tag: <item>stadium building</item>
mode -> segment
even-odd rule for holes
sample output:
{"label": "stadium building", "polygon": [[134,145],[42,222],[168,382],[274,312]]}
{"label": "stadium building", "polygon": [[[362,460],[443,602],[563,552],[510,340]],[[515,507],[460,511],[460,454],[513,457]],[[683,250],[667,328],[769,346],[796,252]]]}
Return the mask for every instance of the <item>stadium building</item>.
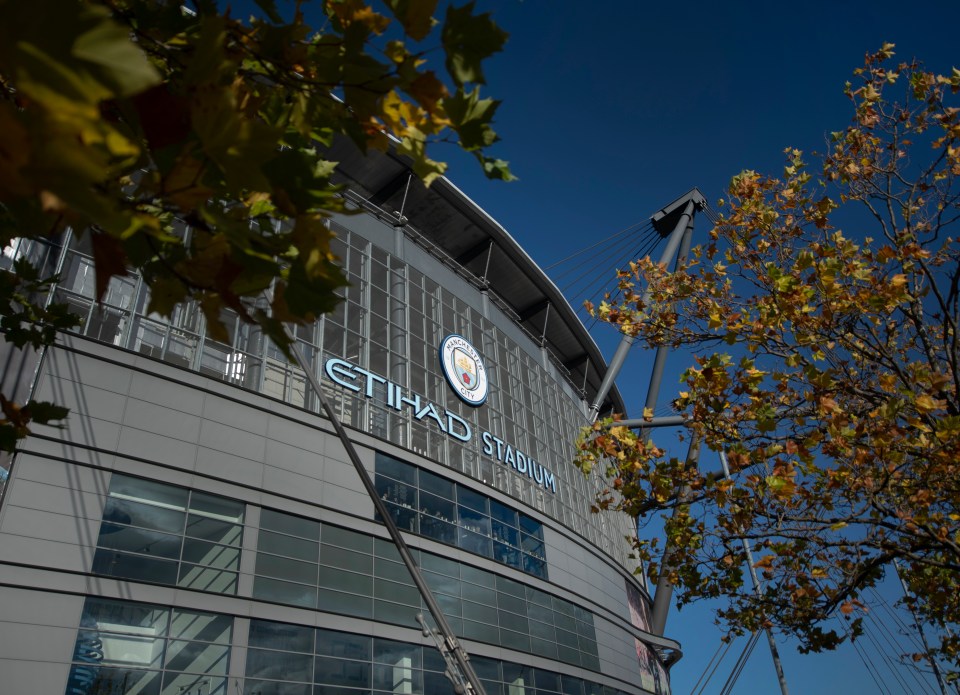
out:
{"label": "stadium building", "polygon": [[[148,290],[136,275],[114,279],[100,305],[95,300],[91,249],[70,235],[54,244],[18,243],[4,251],[3,262],[24,255],[62,277],[54,293],[84,319],[81,327],[38,356],[5,349],[4,392],[17,387],[72,409],[66,428],[38,427],[10,462],[0,512],[0,665],[5,693],[184,695],[359,695],[363,693],[452,693],[442,657],[416,620],[423,602],[304,373],[291,364],[256,329],[233,320],[231,345],[212,340],[197,307],[181,306],[169,320],[146,313]],[[335,249],[351,282],[337,311],[296,333],[298,345],[346,429],[377,489],[489,695],[613,695],[669,692],[667,668],[679,654],[677,643],[649,633],[649,597],[629,556],[630,519],[589,511],[602,480],[585,478],[572,466],[573,444],[606,370],[600,351],[552,282],[494,220],[444,178],[427,190],[411,178],[407,163],[388,154],[363,157],[346,147],[332,153],[357,214],[337,218]],[[603,407],[623,411],[621,396],[614,389]]]}

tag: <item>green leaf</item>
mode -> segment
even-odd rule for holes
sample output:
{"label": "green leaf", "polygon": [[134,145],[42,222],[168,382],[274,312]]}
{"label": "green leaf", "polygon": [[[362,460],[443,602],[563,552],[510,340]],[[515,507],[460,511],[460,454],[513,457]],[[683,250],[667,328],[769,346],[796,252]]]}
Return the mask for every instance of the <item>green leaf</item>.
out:
{"label": "green leaf", "polygon": [[438,0],[384,0],[394,15],[403,25],[405,33],[416,41],[423,41],[437,22],[433,17]]}
{"label": "green leaf", "polygon": [[305,265],[301,263],[296,263],[291,267],[288,277],[288,283],[284,295],[287,306],[293,315],[310,320],[319,315],[333,310],[340,301],[339,297],[334,294],[336,289],[346,284],[346,280],[339,269],[333,268],[330,274],[322,274],[308,275]]}
{"label": "green leaf", "polygon": [[337,163],[323,160],[314,149],[287,148],[263,165],[262,170],[272,185],[274,201],[286,214],[293,216],[310,211],[315,208],[332,206],[338,188],[331,186],[329,179]]}
{"label": "green leaf", "polygon": [[486,84],[481,65],[483,60],[501,50],[509,35],[495,24],[488,13],[473,15],[474,2],[470,2],[460,8],[448,7],[442,32],[442,42],[446,55],[446,67],[458,87],[468,83]]}
{"label": "green leaf", "polygon": [[97,67],[96,73],[102,82],[111,88],[115,95],[123,97],[135,94],[159,83],[160,75],[140,48],[131,39],[129,30],[107,18],[104,11],[99,8],[87,6],[82,18],[91,20],[94,24],[77,38],[73,50],[73,55],[78,59]]}
{"label": "green leaf", "polygon": [[443,106],[455,129],[460,136],[460,144],[466,151],[474,151],[490,146],[499,139],[490,125],[492,121],[500,102],[490,98],[480,99],[480,87],[476,87],[469,93],[459,88],[455,94],[443,100]]}
{"label": "green leaf", "polygon": [[517,180],[516,176],[511,173],[509,166],[509,162],[496,158],[485,157],[479,153],[474,153],[480,161],[485,174],[489,179],[500,180],[507,182]]}

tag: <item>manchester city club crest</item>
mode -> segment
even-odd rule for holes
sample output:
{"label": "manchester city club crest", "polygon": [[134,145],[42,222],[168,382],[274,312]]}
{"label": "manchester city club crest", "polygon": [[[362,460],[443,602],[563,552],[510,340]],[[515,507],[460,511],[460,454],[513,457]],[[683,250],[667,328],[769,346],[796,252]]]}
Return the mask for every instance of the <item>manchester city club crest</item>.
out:
{"label": "manchester city club crest", "polygon": [[466,339],[458,335],[449,335],[442,342],[439,350],[439,354],[445,377],[453,389],[461,399],[469,405],[480,406],[486,399],[488,382],[485,368],[478,352]]}

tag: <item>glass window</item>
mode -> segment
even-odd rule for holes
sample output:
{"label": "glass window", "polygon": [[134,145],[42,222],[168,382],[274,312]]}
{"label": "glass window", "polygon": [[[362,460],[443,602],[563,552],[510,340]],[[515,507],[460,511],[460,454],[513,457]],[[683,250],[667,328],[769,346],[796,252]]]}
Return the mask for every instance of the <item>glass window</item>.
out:
{"label": "glass window", "polygon": [[258,649],[250,648],[247,654],[246,675],[253,678],[308,682],[312,681],[313,655],[289,652]]}
{"label": "glass window", "polygon": [[[390,515],[401,530],[412,532],[498,561],[509,566],[546,578],[546,565],[542,540],[542,524],[485,495],[383,454],[377,453],[375,486],[382,499],[387,502]],[[519,550],[525,541],[519,527],[524,527],[527,547],[523,550],[542,561],[527,560]]]}
{"label": "glass window", "polygon": [[457,528],[454,524],[445,522],[432,516],[422,516],[419,521],[420,533],[424,536],[443,543],[456,546],[458,543],[458,533]]}
{"label": "glass window", "polygon": [[[415,615],[422,610],[421,598],[391,541],[330,525],[323,525],[323,544],[261,529],[253,596],[262,599],[415,627]],[[597,653],[591,614],[547,593],[514,580],[442,556],[413,549],[413,554],[451,625],[462,637],[498,644],[578,665],[584,660],[583,649]],[[492,538],[464,527],[452,527],[465,537],[458,537],[458,546],[483,554],[492,543]],[[211,553],[237,550],[232,547],[195,540],[191,557],[203,558],[212,565]],[[319,564],[263,551],[265,547],[306,554],[305,549],[319,549]],[[475,529],[493,523],[490,517],[463,506],[464,521],[474,524]],[[293,531],[296,518],[286,519],[279,512],[266,515],[271,525]],[[500,530],[520,534],[520,530],[497,520]],[[235,567],[235,559],[231,554],[222,571]],[[497,546],[519,555],[520,550],[498,542]],[[321,645],[317,645],[318,654],[325,654]],[[335,687],[334,682],[321,685]]]}
{"label": "glass window", "polygon": [[324,527],[323,536],[323,541],[325,545],[329,544],[369,554],[373,552],[371,537],[367,535],[335,526],[330,526]]}
{"label": "glass window", "polygon": [[464,581],[461,585],[461,594],[464,599],[473,601],[495,607],[497,598],[495,589],[487,587],[483,587]]}
{"label": "glass window", "polygon": [[514,527],[509,526],[498,520],[493,520],[492,525],[492,530],[494,539],[499,542],[515,548],[520,548],[520,532]]}
{"label": "glass window", "polygon": [[456,506],[453,501],[427,492],[421,491],[419,497],[419,507],[422,514],[431,516],[446,522],[454,522],[456,518]]}
{"label": "glass window", "polygon": [[193,493],[187,489],[114,473],[104,509],[93,566],[95,573],[148,582],[180,586],[202,591],[235,594],[242,532],[243,503],[204,493]]}
{"label": "glass window", "polygon": [[503,524],[516,528],[518,525],[517,517],[518,513],[514,510],[499,502],[491,499],[490,502],[490,511],[493,518]]}
{"label": "glass window", "polygon": [[453,560],[428,553],[423,553],[421,558],[420,567],[452,577],[460,577],[461,564]]}
{"label": "glass window", "polygon": [[370,679],[371,667],[370,663],[342,660],[344,659],[319,656],[315,656],[315,682],[319,684],[343,686],[357,688],[370,688]]}
{"label": "glass window", "polygon": [[314,648],[313,641],[314,631],[310,628],[287,624],[258,620],[250,621],[249,647],[262,647],[284,651],[307,652],[312,652]]}
{"label": "glass window", "polygon": [[295,558],[315,562],[318,558],[319,546],[316,540],[298,538],[261,529],[258,539],[258,549],[279,555],[283,555]]}
{"label": "glass window", "polygon": [[182,557],[184,561],[209,567],[235,570],[239,568],[240,549],[232,546],[228,546],[197,540],[188,539],[184,541]]}
{"label": "glass window", "polygon": [[160,506],[111,494],[104,510],[104,523],[110,528],[109,533],[113,527],[122,528],[128,525],[176,533],[183,533],[185,516],[183,511]]}
{"label": "glass window", "polygon": [[257,575],[316,585],[318,573],[318,564],[310,563],[281,557],[258,552],[255,571]]}
{"label": "glass window", "polygon": [[319,541],[320,537],[320,522],[314,521],[264,508],[261,512],[261,528],[307,539]]}
{"label": "glass window", "polygon": [[115,474],[111,479],[110,494],[112,498],[119,499],[141,501],[170,509],[184,510],[186,506],[189,492],[185,489],[143,479],[135,478],[119,474]]}
{"label": "glass window", "polygon": [[405,463],[386,455],[378,453],[376,457],[376,469],[377,473],[408,484],[414,486],[416,485],[416,477],[417,469]]}
{"label": "glass window", "polygon": [[94,573],[140,581],[172,585],[176,585],[178,574],[178,562],[161,560],[147,557],[110,551],[99,547],[95,554],[92,570]]}
{"label": "glass window", "polygon": [[437,592],[451,596],[459,596],[461,583],[458,579],[426,570],[422,570],[422,574],[426,582],[433,592]]}
{"label": "glass window", "polygon": [[230,594],[236,594],[238,578],[238,573],[228,571],[214,570],[206,567],[181,563],[178,574],[177,585],[183,587],[196,590]]}
{"label": "glass window", "polygon": [[311,608],[317,608],[317,590],[316,585],[311,586],[257,576],[254,581],[253,598]]}
{"label": "glass window", "polygon": [[99,547],[132,552],[145,553],[161,558],[176,560],[180,557],[182,538],[178,535],[131,527],[118,526],[107,530],[102,529],[98,543]]}
{"label": "glass window", "polygon": [[363,635],[356,635],[337,631],[317,629],[316,654],[331,656],[345,659],[362,660],[369,660],[371,652],[371,638]]}
{"label": "glass window", "polygon": [[[302,683],[313,683],[313,694],[359,695],[371,691],[386,693],[443,693],[453,691],[450,683],[443,675],[446,666],[439,654],[432,647],[335,631],[251,620],[245,693],[302,694]],[[474,655],[470,660],[489,695],[561,695],[597,695],[604,690],[595,684],[560,675],[555,672]],[[504,641],[522,645],[525,636],[511,632],[506,638],[494,628],[466,620],[462,629],[464,636],[493,643]],[[211,662],[208,677],[217,675],[223,667],[217,660],[219,652],[199,646],[179,650],[193,655],[188,661],[196,665]],[[311,643],[315,644],[315,658],[311,654]]]}
{"label": "glass window", "polygon": [[337,591],[332,589],[320,588],[318,592],[317,605],[319,609],[340,614],[370,619],[373,615],[372,600],[369,595],[363,596]]}
{"label": "glass window", "polygon": [[221,543],[239,546],[241,541],[242,533],[242,525],[218,519],[191,513],[188,517],[186,532],[186,536],[214,541]]}
{"label": "glass window", "polygon": [[462,486],[457,486],[457,500],[460,505],[476,511],[484,515],[489,515],[487,506],[489,498]]}
{"label": "glass window", "polygon": [[367,596],[372,595],[373,580],[371,576],[350,572],[334,567],[320,566],[319,586],[323,588],[349,592]]}
{"label": "glass window", "polygon": [[419,516],[413,507],[406,505],[400,506],[400,505],[388,503],[386,506],[389,514],[395,524],[400,530],[415,533],[419,533]]}
{"label": "glass window", "polygon": [[419,483],[420,489],[449,500],[455,499],[455,484],[427,471],[421,469],[419,472]]}
{"label": "glass window", "polygon": [[169,690],[168,685],[175,687],[204,683],[204,694],[226,695],[225,687],[232,633],[232,618],[216,614],[178,610],[144,604],[88,597],[85,603],[74,651],[73,663],[67,685],[66,693],[153,693],[157,695],[184,691]]}

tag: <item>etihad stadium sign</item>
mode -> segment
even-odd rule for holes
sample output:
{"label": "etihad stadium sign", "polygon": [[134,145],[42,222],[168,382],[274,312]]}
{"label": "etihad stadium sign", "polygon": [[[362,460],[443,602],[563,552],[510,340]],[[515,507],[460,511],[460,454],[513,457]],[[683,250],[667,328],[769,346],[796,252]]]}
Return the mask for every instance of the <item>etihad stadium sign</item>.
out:
{"label": "etihad stadium sign", "polygon": [[[436,428],[446,435],[461,442],[468,443],[473,442],[475,434],[472,425],[461,417],[411,392],[381,376],[341,358],[329,358],[324,365],[324,372],[329,379],[340,386],[369,399],[377,399],[399,412],[409,412],[414,419],[420,421],[430,420]],[[555,494],[557,490],[557,482],[554,474],[536,461],[533,457],[488,431],[482,431],[478,433],[482,453],[526,476],[545,489]],[[459,365],[463,372],[461,377],[446,375],[455,391],[463,398],[453,380],[462,385],[466,391],[481,394],[478,405],[485,399],[487,386],[486,375],[482,362],[475,350],[471,353],[454,340],[449,346],[451,355],[461,351],[460,356],[465,355],[474,360],[473,364]],[[458,336],[450,336],[442,342],[446,346],[451,338],[459,338],[468,346],[467,342]],[[482,374],[482,389],[473,376]]]}

